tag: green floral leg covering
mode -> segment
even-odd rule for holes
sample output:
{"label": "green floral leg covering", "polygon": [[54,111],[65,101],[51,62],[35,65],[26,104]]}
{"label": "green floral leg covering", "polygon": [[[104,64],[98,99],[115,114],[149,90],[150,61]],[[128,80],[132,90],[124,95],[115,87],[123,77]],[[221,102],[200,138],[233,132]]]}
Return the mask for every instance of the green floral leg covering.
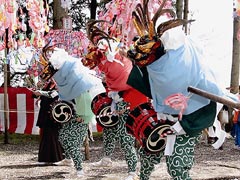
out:
{"label": "green floral leg covering", "polygon": [[77,122],[75,120],[71,120],[68,122],[63,124],[62,128],[59,131],[59,140],[66,154],[66,158],[72,158],[74,162],[74,165],[77,171],[82,169],[82,167],[83,156],[80,149],[83,144],[83,141],[87,134],[88,124],[85,124]]}
{"label": "green floral leg covering", "polygon": [[[120,134],[119,139],[121,147],[124,152],[125,157],[128,167],[128,172],[134,172],[136,171],[137,163],[137,153],[135,147],[135,138],[131,135],[127,133],[126,126],[125,127],[126,122],[129,112],[129,110],[128,110],[119,117],[119,128],[118,133]],[[117,105],[117,110],[122,110],[126,108],[127,107],[127,103],[123,102],[119,102]]]}
{"label": "green floral leg covering", "polygon": [[110,156],[112,155],[115,148],[116,138],[117,135],[116,130],[115,128],[103,128],[103,139],[104,151],[104,155],[106,156]]}
{"label": "green floral leg covering", "polygon": [[140,148],[139,151],[141,167],[140,168],[140,180],[149,180],[151,174],[154,169],[154,165],[157,164],[159,164],[162,157],[163,157],[163,153],[158,153],[154,154],[146,153],[146,151],[142,148]]}
{"label": "green floral leg covering", "polygon": [[[128,171],[130,172],[134,172],[136,171],[137,163],[137,154],[134,145],[135,141],[134,137],[133,137],[127,133],[125,123],[128,115],[128,111],[126,111],[123,115],[119,116],[119,122],[116,127],[112,128],[104,128],[103,133],[104,153],[107,156],[111,156],[114,150],[116,141],[117,142],[119,142],[124,153],[125,157],[128,167]],[[126,108],[127,103],[125,102],[121,102],[117,104],[116,109],[117,110],[121,110],[122,108]]]}
{"label": "green floral leg covering", "polygon": [[199,141],[199,138],[200,136],[189,137],[188,135],[181,135],[176,137],[176,143],[175,141],[174,151],[172,155],[166,157],[166,161],[169,175],[175,180],[191,180],[189,173],[190,168],[191,169],[194,162],[194,149],[196,145]]}

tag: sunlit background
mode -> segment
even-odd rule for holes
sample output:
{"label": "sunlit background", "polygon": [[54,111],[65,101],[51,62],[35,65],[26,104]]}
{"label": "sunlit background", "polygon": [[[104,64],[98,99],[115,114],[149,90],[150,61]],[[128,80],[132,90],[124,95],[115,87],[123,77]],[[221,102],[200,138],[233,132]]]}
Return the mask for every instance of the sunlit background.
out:
{"label": "sunlit background", "polygon": [[230,83],[231,76],[232,56],[233,27],[233,1],[229,0],[200,0],[202,1],[194,0],[190,0],[189,3],[190,14],[192,14],[192,18],[196,20],[192,25],[190,30],[191,34],[199,38],[203,44],[204,47],[207,54],[206,60],[208,65],[212,67],[220,84],[224,87],[229,87]]}

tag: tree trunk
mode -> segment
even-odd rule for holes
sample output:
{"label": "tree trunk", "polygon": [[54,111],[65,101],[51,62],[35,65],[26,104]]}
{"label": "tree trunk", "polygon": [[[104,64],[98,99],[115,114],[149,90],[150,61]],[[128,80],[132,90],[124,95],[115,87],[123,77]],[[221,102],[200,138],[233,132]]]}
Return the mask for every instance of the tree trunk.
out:
{"label": "tree trunk", "polygon": [[53,29],[61,29],[63,28],[62,19],[62,18],[67,16],[68,14],[67,10],[65,10],[65,9],[61,7],[61,0],[54,0],[53,3]]}
{"label": "tree trunk", "polygon": [[[184,12],[183,19],[188,20],[189,6],[189,0],[184,0]],[[188,34],[189,32],[188,28],[188,24],[185,24],[184,27],[185,33]]]}
{"label": "tree trunk", "polygon": [[[182,19],[188,20],[189,6],[189,0],[177,0],[176,3],[176,10],[177,18]],[[184,30],[187,35],[189,32],[188,24],[185,24],[184,26]]]}
{"label": "tree trunk", "polygon": [[231,76],[231,80],[230,87],[231,87],[230,92],[234,94],[238,93],[239,91],[239,72],[240,64],[239,66],[240,58],[240,44],[238,39],[237,38],[237,34],[240,28],[240,16],[239,18],[238,16],[234,18],[233,37],[233,45],[232,62]]}
{"label": "tree trunk", "polygon": [[177,0],[176,3],[176,10],[177,18],[182,19],[183,17],[183,0]]}
{"label": "tree trunk", "polygon": [[97,1],[95,0],[91,0],[90,7],[90,19],[96,19],[96,13],[97,5]]}
{"label": "tree trunk", "polygon": [[[233,41],[232,60],[231,76],[230,87],[230,92],[234,94],[238,94],[239,92],[239,77],[240,59],[240,43],[237,37],[238,37],[238,32],[240,28],[240,17],[236,15],[234,18],[233,25]],[[232,116],[233,109],[231,108],[228,109],[229,115],[229,123],[225,125],[225,128],[226,132],[231,132],[231,131],[233,127],[233,120]]]}

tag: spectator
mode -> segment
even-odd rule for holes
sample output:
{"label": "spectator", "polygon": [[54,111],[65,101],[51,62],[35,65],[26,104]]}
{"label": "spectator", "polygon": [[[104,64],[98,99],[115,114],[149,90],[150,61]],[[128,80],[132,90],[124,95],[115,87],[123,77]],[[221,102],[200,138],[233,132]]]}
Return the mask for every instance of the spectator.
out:
{"label": "spectator", "polygon": [[58,94],[55,87],[55,83],[54,82],[50,80],[50,82],[44,87],[42,91],[37,91],[39,90],[33,91],[33,93],[34,97],[38,97],[40,101],[40,108],[36,125],[40,128],[40,141],[38,155],[38,164],[45,165],[52,164],[58,162],[59,162],[64,159],[63,150],[61,145],[58,139],[59,134],[58,131],[61,127],[62,126],[58,123],[54,122],[55,121],[51,119],[49,111],[51,102],[52,103],[58,99]]}
{"label": "spectator", "polygon": [[240,150],[240,121],[239,110],[235,109],[237,110],[234,110],[233,122],[234,124],[232,136],[234,137],[235,141],[235,149]]}

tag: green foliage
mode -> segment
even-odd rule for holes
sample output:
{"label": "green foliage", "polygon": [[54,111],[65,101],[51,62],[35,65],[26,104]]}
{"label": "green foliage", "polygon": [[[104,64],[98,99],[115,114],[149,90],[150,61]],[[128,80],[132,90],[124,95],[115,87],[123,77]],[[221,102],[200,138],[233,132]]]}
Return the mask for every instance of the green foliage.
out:
{"label": "green foliage", "polygon": [[72,18],[73,24],[73,30],[80,31],[78,30],[85,29],[86,25],[87,20],[88,22],[89,16],[89,1],[83,0],[74,1],[72,0],[72,4],[71,8],[69,12],[69,14]]}
{"label": "green foliage", "polygon": [[[13,134],[8,134],[8,142],[11,144],[18,144],[25,143],[23,144],[30,143],[39,143],[40,139],[40,136],[38,135],[33,135],[21,134],[11,133]],[[102,137],[102,133],[97,132],[93,132],[93,138],[94,138],[98,139]],[[4,139],[5,137],[4,133],[1,133],[0,136],[0,144],[4,143]]]}
{"label": "green foliage", "polygon": [[[11,133],[13,134],[8,134],[8,142],[11,144],[15,144],[26,143],[30,142],[34,143],[38,143],[39,141],[39,137],[40,139],[39,135],[33,135],[21,134]],[[4,139],[5,137],[4,133],[1,133],[0,136],[0,142],[3,143],[4,143]]]}

